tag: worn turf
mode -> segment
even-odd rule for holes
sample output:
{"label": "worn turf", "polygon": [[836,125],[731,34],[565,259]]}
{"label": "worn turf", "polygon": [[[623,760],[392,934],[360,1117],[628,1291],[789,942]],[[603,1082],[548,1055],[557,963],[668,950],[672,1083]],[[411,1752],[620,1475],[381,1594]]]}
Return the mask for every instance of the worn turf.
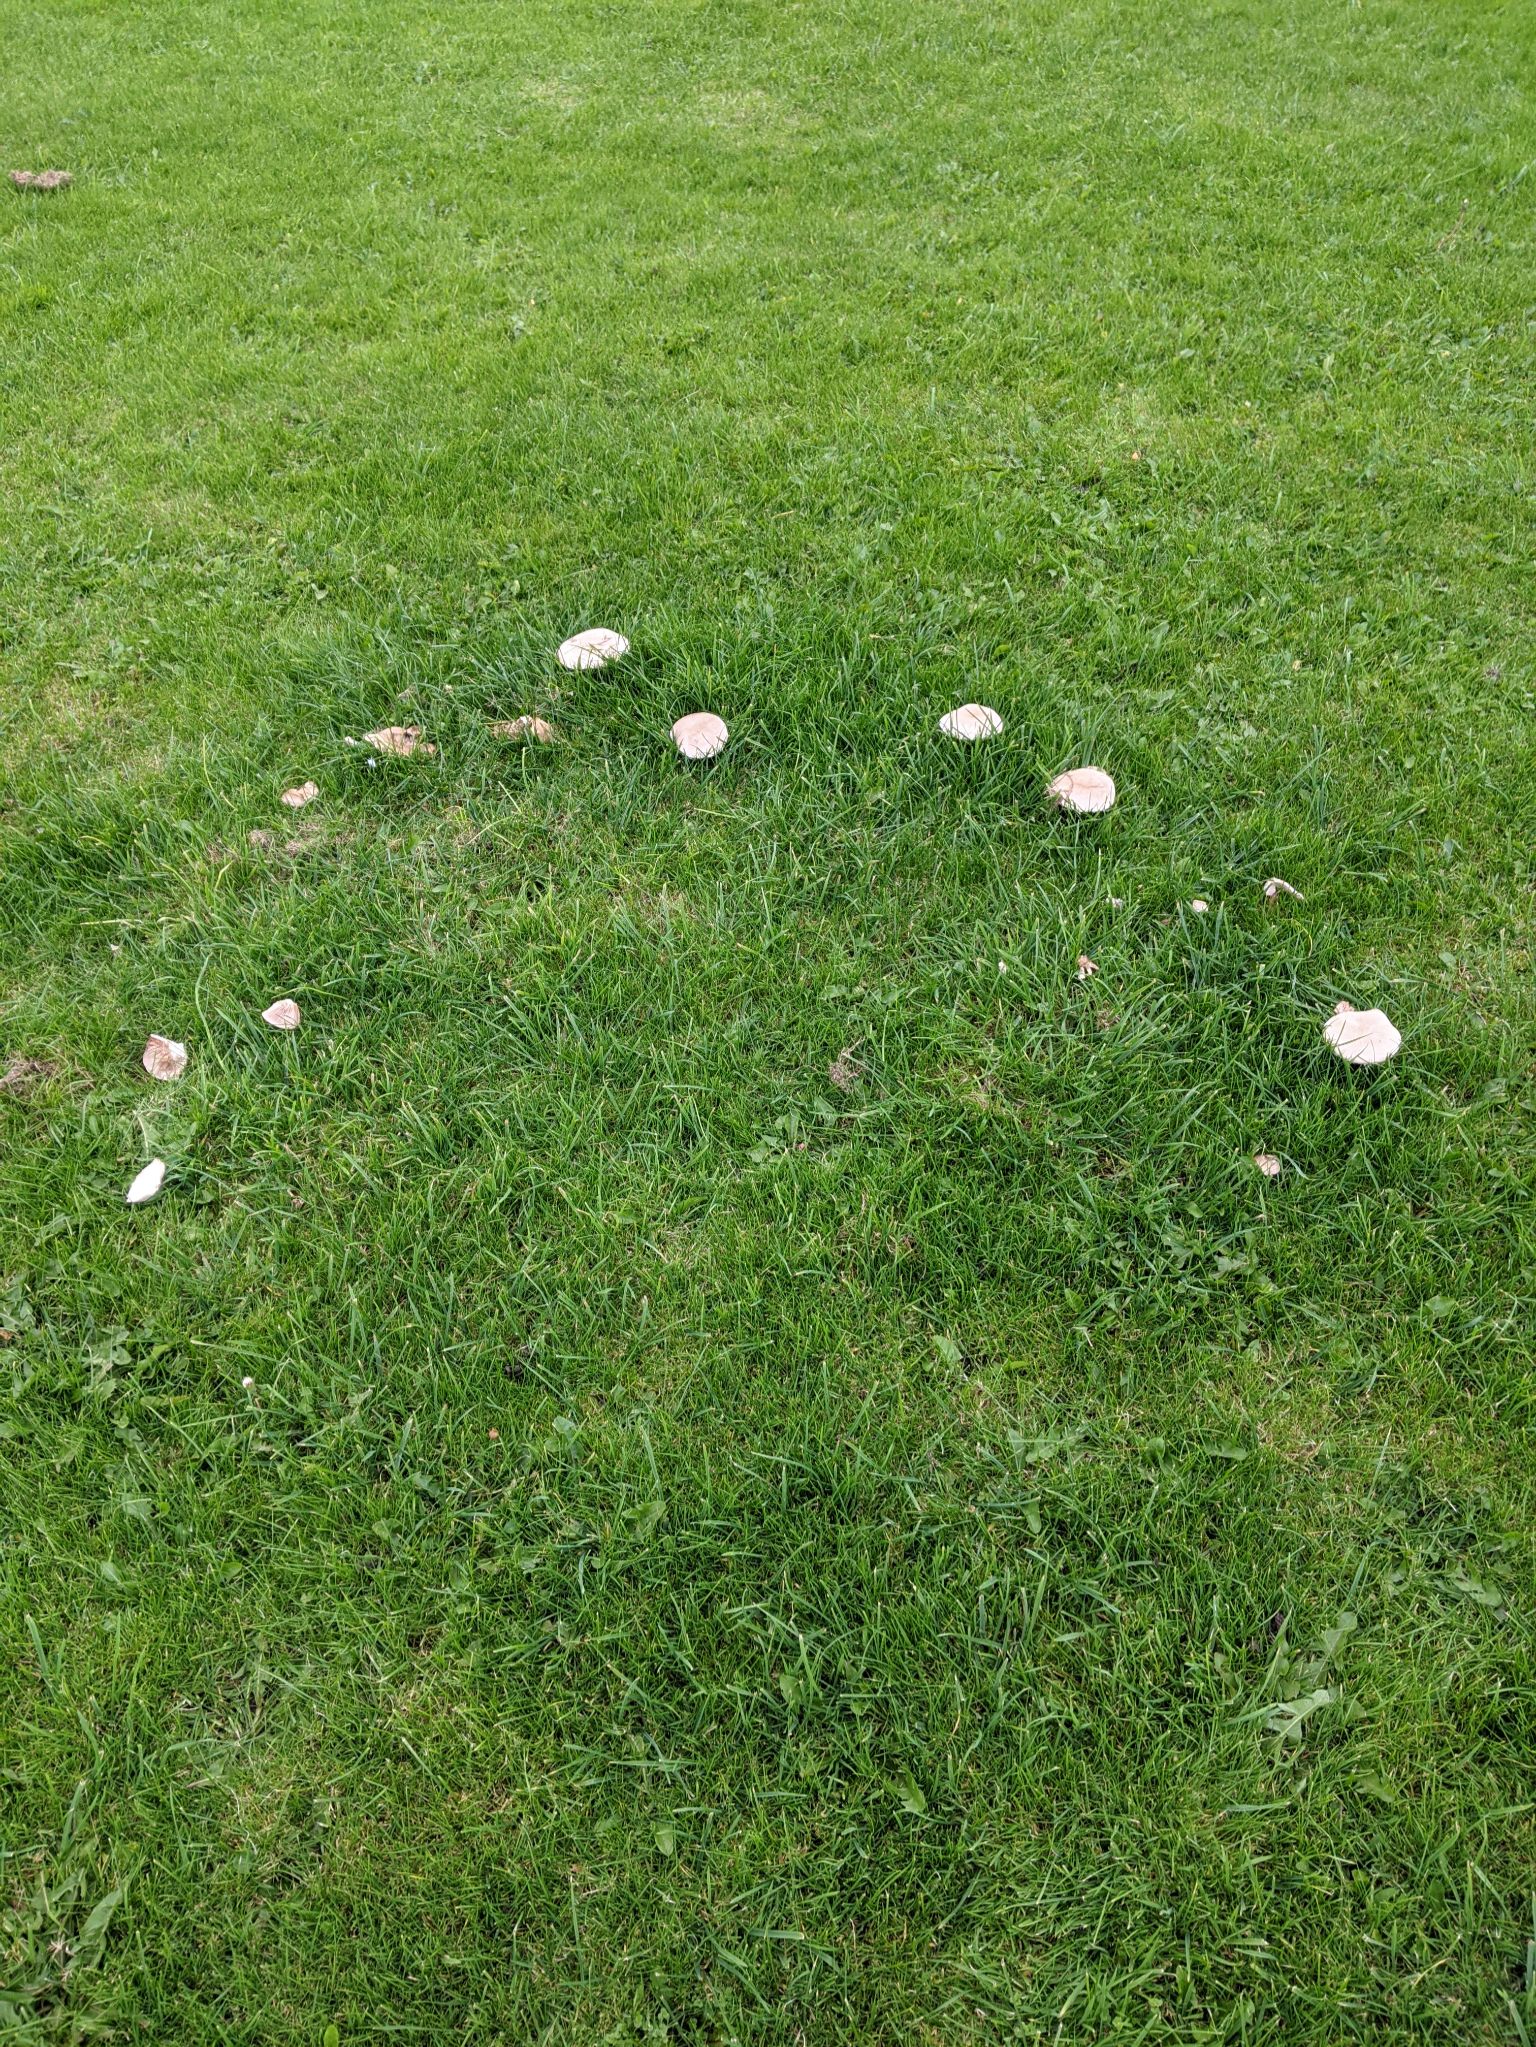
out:
{"label": "worn turf", "polygon": [[[0,2032],[19,2041],[613,2043],[1520,2043],[1536,2039],[1531,1306],[1536,1293],[1531,542],[1536,44],[1523,5],[829,0],[96,5],[0,2],[2,167],[72,169],[69,191],[0,194],[0,946],[0,1737]],[[1338,999],[1387,1009],[1405,1048],[1376,1073],[1331,1058],[1320,1026]],[[1109,817],[1052,816],[1044,781],[1090,759],[1119,781]],[[598,622],[634,639],[621,667],[567,676],[554,644]],[[719,762],[685,768],[666,728],[701,707],[733,728]],[[969,751],[937,737],[939,714],[979,697],[1007,731]],[[422,724],[436,755],[386,760],[346,741],[383,722]],[[160,1087],[136,1063],[151,1029],[190,1044],[187,1077]],[[172,1168],[158,1203],[126,1209],[127,1181],[154,1154]],[[560,744],[509,746],[490,723],[542,713]],[[277,995],[303,1004],[292,1039],[259,1021]],[[322,800],[294,816],[278,792],[313,776]]]}

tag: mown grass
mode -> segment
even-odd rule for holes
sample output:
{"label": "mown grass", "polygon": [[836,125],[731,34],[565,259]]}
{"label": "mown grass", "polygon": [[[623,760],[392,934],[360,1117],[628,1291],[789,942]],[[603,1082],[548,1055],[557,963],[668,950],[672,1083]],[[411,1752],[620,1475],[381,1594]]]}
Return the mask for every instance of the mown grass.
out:
{"label": "mown grass", "polygon": [[[616,2042],[1521,2041],[1536,2035],[1530,1624],[1533,1232],[1530,309],[1536,54],[1519,7],[1434,5],[649,5],[33,8],[2,0],[7,159],[75,170],[73,190],[0,208],[3,742],[0,1266],[4,1535],[3,2024],[18,2040]],[[1387,1008],[1407,1042],[1379,1073],[1340,1067],[1318,1028],[1338,998]],[[1044,780],[1086,758],[1115,772],[1118,809],[1076,824],[1046,813]],[[634,638],[621,669],[567,677],[552,646],[597,621]],[[719,763],[683,769],[666,727],[704,705],[733,726]],[[938,713],[973,696],[1003,711],[1004,737],[966,753],[936,738]],[[375,766],[347,738],[409,717],[439,753]],[[192,1046],[174,1089],[137,1069],[152,1028]],[[561,745],[508,749],[487,724],[537,710]],[[173,1170],[155,1206],[124,1209],[127,1179],[156,1152]],[[291,1041],[258,1021],[277,994],[304,1005]],[[294,818],[277,792],[313,775],[323,800]],[[1276,872],[1307,900],[1264,908]]]}

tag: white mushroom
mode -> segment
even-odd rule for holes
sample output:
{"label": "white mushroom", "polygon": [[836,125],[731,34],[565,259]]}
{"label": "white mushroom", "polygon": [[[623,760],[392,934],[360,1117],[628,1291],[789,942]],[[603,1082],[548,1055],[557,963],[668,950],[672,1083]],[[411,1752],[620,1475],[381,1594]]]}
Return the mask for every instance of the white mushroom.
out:
{"label": "white mushroom", "polygon": [[262,1020],[275,1030],[292,1031],[297,1029],[301,1021],[301,1012],[298,1004],[290,998],[282,998],[275,1001],[262,1012]]}
{"label": "white mushroom", "polygon": [[976,703],[967,703],[944,714],[939,721],[939,730],[945,736],[963,742],[970,742],[999,734],[1003,729],[1003,721],[999,713],[988,706]]}
{"label": "white mushroom", "polygon": [[1116,800],[1116,790],[1113,778],[1105,771],[1093,765],[1064,771],[1049,784],[1047,793],[1054,798],[1061,809],[1081,814],[1096,814],[1109,811]]}
{"label": "white mushroom", "polygon": [[436,754],[436,746],[424,739],[422,727],[412,725],[380,728],[364,734],[364,742],[380,753],[406,759],[418,753],[426,756]]}
{"label": "white mushroom", "polygon": [[1276,1179],[1281,1175],[1282,1167],[1280,1159],[1272,1154],[1261,1152],[1254,1155],[1253,1163],[1262,1175],[1269,1179]]}
{"label": "white mushroom", "polygon": [[698,761],[710,759],[719,754],[729,739],[728,728],[722,719],[710,712],[698,712],[681,717],[671,728],[671,735],[679,752],[685,759]]}
{"label": "white mushroom", "polygon": [[1088,955],[1084,954],[1077,957],[1076,968],[1076,977],[1079,982],[1084,982],[1099,971],[1096,965]]}
{"label": "white mushroom", "polygon": [[156,1197],[164,1184],[167,1169],[164,1161],[157,1158],[144,1167],[132,1181],[126,1193],[125,1200],[128,1205],[143,1205]]}
{"label": "white mushroom", "polygon": [[320,792],[317,785],[311,780],[283,792],[280,800],[286,807],[296,810],[304,807],[318,798]]}
{"label": "white mushroom", "polygon": [[513,719],[495,722],[490,727],[491,735],[495,738],[512,741],[532,741],[542,744],[550,744],[555,742],[557,735],[553,726],[541,718],[530,714],[526,714]]}
{"label": "white mushroom", "polygon": [[185,1045],[157,1034],[151,1034],[143,1048],[142,1061],[143,1068],[152,1078],[162,1081],[173,1081],[184,1072],[188,1062],[188,1051]]}
{"label": "white mushroom", "polygon": [[1202,916],[1208,914],[1211,905],[1204,899],[1196,898],[1191,900],[1190,907],[1193,913]]}
{"label": "white mushroom", "polygon": [[608,661],[619,659],[629,651],[630,642],[624,635],[604,627],[595,627],[581,631],[562,642],[558,650],[558,661],[568,670],[601,669]]}
{"label": "white mushroom", "polygon": [[1282,893],[1298,901],[1305,901],[1304,895],[1288,882],[1278,877],[1273,877],[1263,881],[1262,892],[1267,902],[1274,903]]}
{"label": "white mushroom", "polygon": [[1359,1066],[1377,1065],[1391,1059],[1401,1048],[1401,1035],[1381,1009],[1356,1010],[1346,1002],[1341,1002],[1323,1027],[1323,1034],[1336,1055],[1347,1062]]}

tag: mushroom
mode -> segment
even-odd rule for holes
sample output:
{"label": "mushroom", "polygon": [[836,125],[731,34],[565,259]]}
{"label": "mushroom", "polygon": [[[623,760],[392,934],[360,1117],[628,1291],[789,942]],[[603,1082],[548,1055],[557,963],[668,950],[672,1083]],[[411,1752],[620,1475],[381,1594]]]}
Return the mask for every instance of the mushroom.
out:
{"label": "mushroom", "polygon": [[282,998],[275,1001],[262,1012],[262,1019],[273,1029],[284,1031],[295,1031],[301,1023],[301,1012],[298,1004],[290,998]]}
{"label": "mushroom", "polygon": [[318,798],[320,793],[317,785],[312,781],[307,781],[303,784],[284,791],[280,800],[287,807],[295,810],[305,807]]}
{"label": "mushroom", "polygon": [[1298,901],[1305,901],[1303,894],[1282,878],[1273,877],[1263,881],[1262,890],[1265,900],[1273,904],[1282,893]]}
{"label": "mushroom", "polygon": [[1076,968],[1076,978],[1079,982],[1083,982],[1098,972],[1097,966],[1088,955],[1082,954],[1077,957]]}
{"label": "mushroom", "polygon": [[1048,786],[1047,793],[1054,798],[1061,809],[1081,814],[1096,814],[1109,811],[1116,800],[1116,789],[1113,779],[1106,771],[1094,766],[1084,766],[1062,772]]}
{"label": "mushroom", "polygon": [[619,659],[629,651],[630,642],[624,635],[606,627],[593,627],[582,631],[566,639],[558,649],[558,660],[568,670],[601,669],[608,661]]}
{"label": "mushroom", "polygon": [[156,1197],[164,1184],[167,1169],[164,1161],[157,1158],[144,1167],[132,1181],[125,1195],[127,1205],[143,1205]]}
{"label": "mushroom", "polygon": [[364,742],[380,753],[406,759],[418,753],[427,756],[435,755],[437,748],[425,740],[421,726],[391,726],[364,733]]}
{"label": "mushroom", "polygon": [[188,1062],[188,1053],[186,1045],[157,1034],[150,1034],[142,1053],[142,1067],[154,1079],[164,1081],[176,1080],[184,1072]]}
{"label": "mushroom", "polygon": [[557,737],[554,727],[541,718],[528,713],[513,719],[495,722],[490,727],[491,736],[508,741],[531,740],[541,744],[553,744]]}
{"label": "mushroom", "polygon": [[1275,1155],[1263,1152],[1254,1154],[1253,1163],[1263,1176],[1269,1179],[1278,1179],[1282,1170],[1281,1160]]}
{"label": "mushroom", "polygon": [[722,719],[710,712],[697,712],[680,718],[671,728],[671,735],[682,757],[689,760],[708,760],[719,754],[729,739],[728,728]]}
{"label": "mushroom", "polygon": [[949,738],[968,743],[998,734],[1003,730],[1003,721],[999,713],[988,706],[976,703],[967,703],[944,714],[939,721],[939,731]]}
{"label": "mushroom", "polygon": [[1323,1034],[1336,1055],[1348,1063],[1359,1066],[1377,1065],[1391,1059],[1401,1048],[1402,1036],[1380,1008],[1356,1010],[1348,1002],[1340,1002],[1323,1027]]}
{"label": "mushroom", "polygon": [[1209,902],[1200,898],[1191,899],[1190,907],[1193,913],[1202,916],[1208,914],[1210,907]]}

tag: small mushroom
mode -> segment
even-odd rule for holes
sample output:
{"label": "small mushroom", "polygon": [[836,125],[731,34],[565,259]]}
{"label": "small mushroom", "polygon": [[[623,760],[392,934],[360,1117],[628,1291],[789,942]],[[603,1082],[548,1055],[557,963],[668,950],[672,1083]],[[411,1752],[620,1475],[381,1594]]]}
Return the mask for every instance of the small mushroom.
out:
{"label": "small mushroom", "polygon": [[1190,908],[1194,914],[1203,916],[1209,913],[1210,907],[1209,902],[1200,898],[1191,899]]}
{"label": "small mushroom", "polygon": [[188,1053],[186,1045],[157,1034],[150,1034],[142,1053],[142,1067],[152,1078],[162,1081],[174,1081],[185,1071],[188,1061]]}
{"label": "small mushroom", "polygon": [[526,714],[513,719],[495,722],[489,727],[492,737],[509,741],[531,741],[541,744],[555,743],[557,736],[554,727],[541,718],[530,714]]}
{"label": "small mushroom", "polygon": [[1402,1036],[1380,1008],[1358,1010],[1341,1001],[1323,1027],[1323,1034],[1336,1055],[1348,1063],[1360,1066],[1380,1065],[1394,1057],[1401,1047]]}
{"label": "small mushroom", "polygon": [[275,1030],[292,1031],[300,1027],[301,1013],[298,1003],[290,998],[282,998],[275,1001],[262,1012],[262,1020]]}
{"label": "small mushroom", "polygon": [[1076,969],[1076,979],[1080,982],[1084,982],[1098,972],[1098,968],[1089,956],[1085,954],[1077,956]]}
{"label": "small mushroom", "polygon": [[135,1206],[147,1203],[158,1195],[163,1185],[167,1169],[164,1161],[157,1158],[144,1167],[132,1181],[125,1195],[126,1204]]}
{"label": "small mushroom", "polygon": [[380,728],[364,734],[364,742],[379,753],[404,758],[419,754],[430,756],[436,753],[435,745],[424,740],[422,727],[411,725]]}
{"label": "small mushroom", "polygon": [[606,627],[595,627],[581,631],[563,641],[558,649],[558,661],[568,670],[601,669],[608,661],[619,659],[629,651],[630,642],[624,635]]}
{"label": "small mushroom", "polygon": [[967,703],[944,714],[939,721],[939,730],[944,736],[967,743],[999,734],[1003,729],[1003,721],[999,713],[990,707],[977,703]]}
{"label": "small mushroom", "polygon": [[1283,894],[1297,901],[1305,901],[1303,894],[1282,878],[1273,877],[1263,881],[1262,892],[1267,902],[1273,903]]}
{"label": "small mushroom", "polygon": [[1263,1152],[1254,1154],[1253,1162],[1258,1171],[1265,1177],[1272,1180],[1280,1177],[1282,1167],[1280,1159],[1275,1155]]}
{"label": "small mushroom", "polygon": [[295,810],[303,808],[318,798],[320,792],[317,785],[312,781],[307,781],[303,784],[283,791],[280,801],[287,807]]}
{"label": "small mushroom", "polygon": [[697,712],[680,718],[671,728],[671,735],[682,758],[698,761],[711,759],[722,751],[729,737],[728,728],[722,719],[710,712]]}
{"label": "small mushroom", "polygon": [[1106,813],[1115,803],[1116,791],[1113,779],[1106,771],[1094,766],[1084,766],[1062,772],[1048,786],[1047,793],[1054,798],[1062,810],[1082,814]]}

